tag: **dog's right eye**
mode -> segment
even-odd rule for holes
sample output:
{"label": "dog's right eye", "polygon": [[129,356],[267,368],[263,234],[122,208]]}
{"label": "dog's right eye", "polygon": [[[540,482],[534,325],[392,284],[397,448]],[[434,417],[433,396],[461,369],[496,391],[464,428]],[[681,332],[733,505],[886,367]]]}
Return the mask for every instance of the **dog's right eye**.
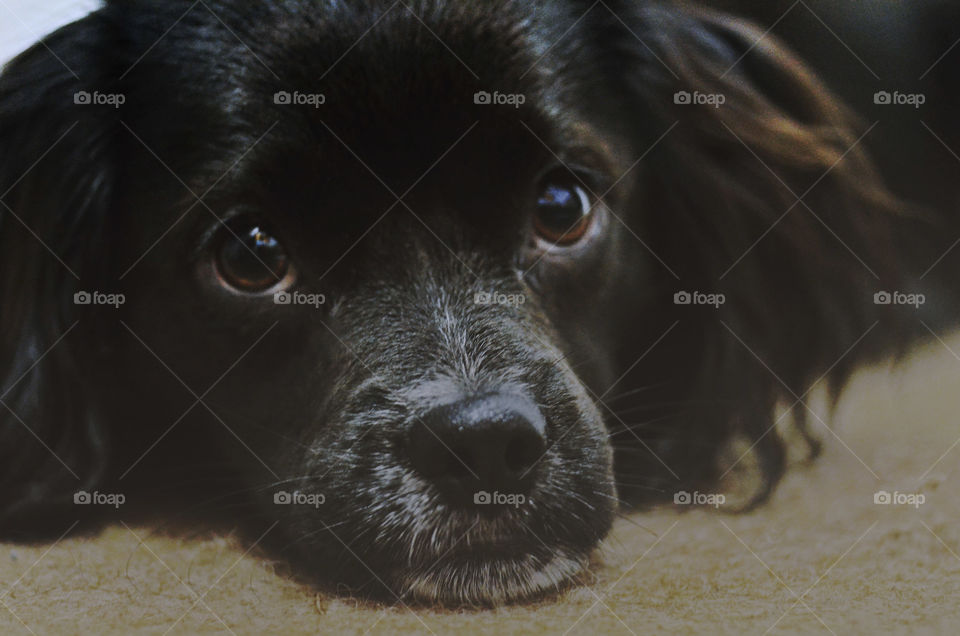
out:
{"label": "dog's right eye", "polygon": [[292,267],[287,253],[278,240],[267,232],[258,224],[232,225],[225,231],[216,248],[216,270],[221,283],[236,291],[252,294],[262,293],[280,286],[291,275]]}
{"label": "dog's right eye", "polygon": [[593,202],[584,188],[566,175],[558,176],[554,174],[547,177],[542,183],[534,216],[534,229],[540,238],[555,245],[568,246],[578,242],[586,235],[592,220]]}

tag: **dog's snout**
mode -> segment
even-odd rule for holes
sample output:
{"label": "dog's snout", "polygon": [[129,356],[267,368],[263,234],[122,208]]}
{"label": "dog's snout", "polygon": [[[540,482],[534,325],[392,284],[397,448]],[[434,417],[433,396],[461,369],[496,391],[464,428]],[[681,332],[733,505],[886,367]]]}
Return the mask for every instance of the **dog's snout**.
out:
{"label": "dog's snout", "polygon": [[538,407],[529,399],[514,395],[495,394],[461,401],[434,408],[417,420],[411,428],[408,440],[408,456],[415,469],[434,484],[452,505],[486,503],[484,493],[527,494],[536,478],[536,466],[546,449],[546,422]]}

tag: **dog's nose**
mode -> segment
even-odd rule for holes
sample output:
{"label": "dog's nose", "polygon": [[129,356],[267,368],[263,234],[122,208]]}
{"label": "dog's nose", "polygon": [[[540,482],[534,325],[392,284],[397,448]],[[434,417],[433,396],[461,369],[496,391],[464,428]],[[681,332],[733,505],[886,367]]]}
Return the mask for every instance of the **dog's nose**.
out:
{"label": "dog's nose", "polygon": [[487,502],[495,491],[504,497],[528,494],[536,475],[536,465],[546,450],[546,423],[538,407],[528,398],[510,394],[494,394],[461,401],[435,408],[416,421],[410,430],[408,441],[408,456],[416,470],[435,485],[452,506]]}

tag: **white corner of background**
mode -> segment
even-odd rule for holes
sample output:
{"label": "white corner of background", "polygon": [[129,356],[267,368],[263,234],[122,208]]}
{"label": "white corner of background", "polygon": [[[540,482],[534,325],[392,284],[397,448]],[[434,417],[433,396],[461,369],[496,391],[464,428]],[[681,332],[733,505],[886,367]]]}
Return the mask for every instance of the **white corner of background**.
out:
{"label": "white corner of background", "polygon": [[81,18],[102,6],[102,0],[0,0],[0,66],[15,56],[58,28]]}

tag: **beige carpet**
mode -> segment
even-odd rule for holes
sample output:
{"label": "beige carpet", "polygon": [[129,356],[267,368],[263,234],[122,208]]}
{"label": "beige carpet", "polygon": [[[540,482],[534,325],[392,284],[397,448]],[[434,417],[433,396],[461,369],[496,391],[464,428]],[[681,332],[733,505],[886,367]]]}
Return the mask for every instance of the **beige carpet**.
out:
{"label": "beige carpet", "polygon": [[[575,588],[551,601],[491,611],[452,612],[359,606],[352,600],[325,598],[274,573],[270,563],[244,553],[246,547],[227,537],[196,542],[149,537],[149,528],[112,528],[95,539],[66,539],[52,547],[3,546],[0,555],[0,633],[166,633],[253,633],[395,634],[400,633],[576,634],[711,633],[849,633],[960,634],[960,417],[960,337],[942,343],[934,342],[897,367],[860,373],[844,396],[834,422],[837,438],[827,433],[827,453],[812,467],[794,469],[769,505],[750,515],[665,510],[620,521],[599,557],[590,586]],[[874,504],[874,492],[925,495],[922,506]]]}

